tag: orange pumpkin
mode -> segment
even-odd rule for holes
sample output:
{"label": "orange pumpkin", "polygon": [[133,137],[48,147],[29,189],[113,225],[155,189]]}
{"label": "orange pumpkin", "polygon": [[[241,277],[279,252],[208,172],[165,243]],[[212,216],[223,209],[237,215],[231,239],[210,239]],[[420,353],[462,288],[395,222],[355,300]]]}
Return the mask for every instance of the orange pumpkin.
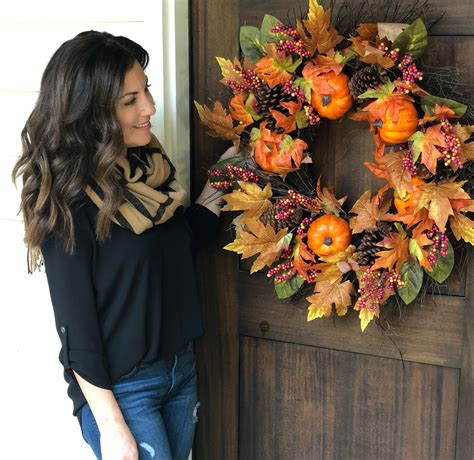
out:
{"label": "orange pumpkin", "polygon": [[321,216],[311,223],[308,230],[308,246],[313,252],[319,256],[329,256],[345,250],[349,245],[351,241],[351,234],[348,223],[344,219],[332,214],[329,214]]}
{"label": "orange pumpkin", "polygon": [[426,183],[421,178],[414,177],[411,182],[413,183],[414,189],[412,193],[408,193],[403,199],[398,195],[394,197],[394,205],[397,210],[399,214],[407,215],[413,213],[416,207],[423,192],[422,190],[417,188],[417,187]]}
{"label": "orange pumpkin", "polygon": [[334,94],[326,94],[318,92],[317,88],[312,90],[312,105],[318,112],[321,117],[323,117],[334,120],[341,117],[352,107],[353,100],[348,87],[349,77],[343,73],[336,75],[332,70],[323,77],[327,80],[328,85],[334,90]]}
{"label": "orange pumpkin", "polygon": [[399,113],[399,118],[395,124],[388,111],[385,116],[385,121],[380,120],[374,121],[374,126],[379,128],[379,133],[382,140],[389,144],[396,144],[405,142],[416,132],[418,125],[418,115],[415,107],[413,103],[407,100],[401,100],[402,107]]}

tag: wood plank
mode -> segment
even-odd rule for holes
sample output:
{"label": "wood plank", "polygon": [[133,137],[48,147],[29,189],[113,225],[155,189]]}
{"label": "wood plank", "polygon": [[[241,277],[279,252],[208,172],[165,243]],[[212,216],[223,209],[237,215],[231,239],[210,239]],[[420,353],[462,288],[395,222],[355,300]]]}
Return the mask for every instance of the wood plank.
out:
{"label": "wood plank", "polygon": [[[221,229],[213,247],[199,256],[196,265],[200,289],[205,331],[205,335],[196,342],[198,369],[198,396],[201,404],[194,448],[194,459],[223,459],[236,460],[238,456],[238,371],[239,355],[236,272],[235,267],[236,258],[232,254],[219,250],[229,238],[224,229],[229,227],[230,222],[227,216],[221,221]],[[225,92],[224,86],[219,84],[220,70],[215,57],[238,53],[238,0],[209,0],[205,2],[194,0],[190,2],[191,34],[191,74],[192,78],[190,104],[194,99],[204,104],[209,98],[222,99]],[[193,196],[197,195],[206,181],[206,170],[228,146],[223,142],[209,137],[204,126],[199,122],[194,106],[191,106],[191,129]]]}
{"label": "wood plank", "polygon": [[405,459],[428,460],[448,460],[454,458],[459,370],[414,363],[407,363],[357,354],[249,338],[241,338],[240,459],[276,460],[292,458],[314,460],[344,459],[359,460],[373,459],[382,460]]}
{"label": "wood plank", "polygon": [[[430,30],[430,35],[474,35],[474,25],[472,21],[472,2],[468,0],[457,0],[448,4],[445,0],[430,0],[430,7],[422,17],[428,25],[445,13],[443,19]],[[286,23],[293,23],[307,12],[308,0],[294,0],[290,2],[283,2],[279,0],[267,0],[263,2],[256,2],[252,0],[241,0],[240,5],[241,24],[259,26],[265,13],[271,14]],[[385,15],[393,12],[394,5],[383,3],[378,0],[350,0],[348,3],[353,11],[356,11],[361,4],[369,3],[375,7],[368,10],[374,13],[372,17],[368,15],[362,16],[361,22],[403,22],[398,14],[388,21]],[[343,0],[337,0],[333,9],[333,19],[340,13]],[[405,5],[412,5],[416,3],[411,0],[406,0]],[[326,5],[330,5],[331,1],[321,2]]]}
{"label": "wood plank", "polygon": [[351,311],[344,317],[324,318],[307,322],[307,302],[304,298],[295,304],[280,301],[275,296],[272,283],[258,274],[250,275],[241,271],[239,275],[239,328],[240,334],[250,336],[347,351],[355,351],[376,356],[433,364],[459,368],[461,364],[463,341],[463,320],[465,312],[470,306],[471,300],[447,296],[426,296],[422,306],[416,304],[402,309],[400,318],[397,311],[386,311],[386,319],[389,329],[384,331],[372,321],[363,334],[360,330],[358,314]]}
{"label": "wood plank", "polygon": [[461,374],[460,379],[459,400],[458,423],[456,451],[456,459],[461,460],[474,458],[474,419],[473,415],[474,407],[474,300],[474,268],[472,263],[474,252],[471,247],[470,256],[471,263],[469,267],[466,297],[466,305],[463,324],[464,334],[464,340],[462,352]]}

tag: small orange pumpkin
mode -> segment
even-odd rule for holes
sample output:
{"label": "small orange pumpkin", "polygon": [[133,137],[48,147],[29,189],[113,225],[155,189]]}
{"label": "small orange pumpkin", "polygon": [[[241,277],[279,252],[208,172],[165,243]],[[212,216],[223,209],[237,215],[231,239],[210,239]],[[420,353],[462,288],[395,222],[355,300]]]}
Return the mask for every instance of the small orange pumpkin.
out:
{"label": "small orange pumpkin", "polygon": [[396,124],[392,119],[388,111],[385,116],[385,121],[380,120],[374,121],[374,126],[379,128],[379,133],[382,140],[389,144],[396,144],[405,142],[416,132],[418,125],[418,115],[415,107],[413,103],[407,100],[401,100],[402,106],[399,113],[399,117]]}
{"label": "small orange pumpkin", "polygon": [[413,213],[416,207],[423,192],[422,190],[417,188],[419,186],[425,184],[425,181],[415,176],[411,181],[414,187],[413,193],[408,193],[403,199],[398,195],[394,197],[394,205],[397,210],[399,214],[407,215]]}
{"label": "small orange pumpkin", "polygon": [[345,250],[349,245],[351,241],[351,232],[348,224],[344,219],[332,214],[327,214],[314,220],[309,227],[307,235],[308,239],[308,246],[313,252],[319,256],[329,256]]}
{"label": "small orange pumpkin", "polygon": [[326,118],[334,120],[341,117],[351,108],[353,101],[348,85],[349,77],[343,73],[336,75],[332,70],[323,77],[327,80],[328,85],[334,90],[334,94],[324,94],[313,88],[312,93],[312,105],[318,112],[320,116]]}

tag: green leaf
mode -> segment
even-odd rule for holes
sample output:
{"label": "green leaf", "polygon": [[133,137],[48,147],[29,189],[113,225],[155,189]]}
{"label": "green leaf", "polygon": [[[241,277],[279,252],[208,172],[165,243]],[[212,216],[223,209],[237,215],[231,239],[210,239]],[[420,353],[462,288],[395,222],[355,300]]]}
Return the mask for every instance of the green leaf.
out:
{"label": "green leaf", "polygon": [[421,19],[418,19],[404,30],[404,31],[399,34],[393,43],[393,48],[400,48],[400,55],[406,54],[410,55],[414,58],[420,57],[423,53],[427,45],[427,40],[428,34],[425,25]]}
{"label": "green leaf", "polygon": [[337,63],[345,64],[354,58],[357,54],[357,53],[350,48],[346,48],[345,50],[345,54],[340,53],[342,52],[337,51],[335,54],[334,58]]}
{"label": "green leaf", "polygon": [[423,132],[417,131],[408,139],[413,142],[412,146],[413,156],[413,163],[415,163],[418,159],[422,151],[422,145],[424,138]]}
{"label": "green leaf", "polygon": [[274,281],[274,285],[277,296],[280,299],[286,299],[297,293],[305,280],[298,274],[290,279],[283,282]]}
{"label": "green leaf", "polygon": [[283,139],[280,143],[279,146],[279,150],[281,150],[290,149],[294,142],[295,142],[293,138],[290,135],[286,134]]}
{"label": "green leaf", "polygon": [[252,117],[253,119],[257,121],[261,119],[262,117],[258,114],[255,112],[254,108],[253,103],[256,99],[253,93],[250,93],[245,103],[245,107],[247,111]]}
{"label": "green leaf", "polygon": [[410,304],[417,296],[421,288],[423,280],[423,271],[419,264],[412,261],[409,261],[404,263],[401,270],[401,278],[404,283],[403,287],[397,289],[397,292],[405,304]]}
{"label": "green leaf", "polygon": [[298,128],[298,129],[302,129],[306,128],[309,124],[308,120],[304,111],[305,110],[302,110],[297,114],[296,119],[296,124]]}
{"label": "green leaf", "polygon": [[312,80],[307,80],[302,77],[299,77],[301,78],[297,78],[294,82],[293,85],[303,89],[304,90],[307,101],[311,101],[311,91],[313,84]]}
{"label": "green leaf", "polygon": [[381,87],[377,89],[367,91],[358,96],[358,98],[362,99],[369,98],[378,99],[382,99],[392,94],[395,89],[395,85],[389,80],[388,79]]}
{"label": "green leaf", "polygon": [[279,68],[284,71],[291,73],[294,73],[299,65],[302,63],[302,58],[300,58],[294,62],[292,61],[291,57],[289,57],[284,60],[280,61],[273,60],[274,64],[274,66]]}
{"label": "green leaf", "polygon": [[272,30],[276,24],[281,23],[281,21],[275,17],[268,14],[266,14],[263,19],[260,30],[261,34],[261,42],[264,44],[270,43],[274,43],[278,41],[278,37],[270,31]]}
{"label": "green leaf", "polygon": [[244,56],[248,59],[253,63],[257,62],[260,58],[266,55],[265,50],[261,42],[261,34],[259,29],[255,27],[251,26],[242,26],[240,29],[240,45]]}
{"label": "green leaf", "polygon": [[459,117],[463,116],[467,109],[468,106],[453,100],[439,97],[428,95],[430,96],[421,96],[421,107],[425,114],[431,115],[435,115],[435,105],[437,104],[440,106],[444,105],[453,110],[458,118]]}
{"label": "green leaf", "polygon": [[253,142],[259,139],[260,137],[260,130],[261,129],[253,127],[250,133],[250,138],[252,142]]}
{"label": "green leaf", "polygon": [[437,255],[437,259],[435,263],[432,267],[433,269],[431,272],[427,271],[426,272],[429,276],[439,283],[443,283],[450,275],[453,269],[455,260],[454,255],[454,250],[450,242],[448,242],[448,248],[447,253],[445,257],[443,257],[439,254]]}

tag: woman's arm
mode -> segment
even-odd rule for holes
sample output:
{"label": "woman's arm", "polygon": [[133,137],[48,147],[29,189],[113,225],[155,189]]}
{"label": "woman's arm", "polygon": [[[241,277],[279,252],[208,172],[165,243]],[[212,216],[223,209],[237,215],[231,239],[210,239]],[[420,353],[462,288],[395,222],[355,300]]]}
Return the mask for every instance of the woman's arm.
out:
{"label": "woman's arm", "polygon": [[74,371],[76,379],[88,403],[100,431],[100,440],[102,456],[103,460],[138,460],[138,450],[135,440],[126,423],[112,391],[98,387],[90,383]]}

